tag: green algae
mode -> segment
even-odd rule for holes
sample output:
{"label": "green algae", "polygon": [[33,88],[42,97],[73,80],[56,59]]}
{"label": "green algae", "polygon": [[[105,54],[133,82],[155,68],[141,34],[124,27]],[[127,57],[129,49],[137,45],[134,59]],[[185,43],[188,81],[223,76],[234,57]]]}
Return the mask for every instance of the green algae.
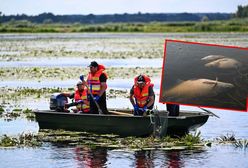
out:
{"label": "green algae", "polygon": [[29,133],[22,133],[16,137],[12,137],[5,134],[4,135],[0,137],[0,147],[36,147],[41,146],[42,143],[41,142],[37,136],[33,134]]}
{"label": "green algae", "polygon": [[60,143],[70,145],[82,145],[102,147],[113,148],[119,148],[123,149],[126,148],[136,150],[159,149],[163,149],[163,150],[167,149],[171,150],[176,148],[191,149],[197,148],[205,146],[204,141],[199,139],[200,134],[194,135],[189,134],[184,137],[180,138],[173,138],[169,137],[161,138],[156,138],[152,136],[144,138],[136,137],[130,137],[122,138],[116,135],[104,135],[92,134],[84,132],[74,132],[59,130],[43,130],[39,132],[39,136],[42,141],[47,142],[56,143]]}

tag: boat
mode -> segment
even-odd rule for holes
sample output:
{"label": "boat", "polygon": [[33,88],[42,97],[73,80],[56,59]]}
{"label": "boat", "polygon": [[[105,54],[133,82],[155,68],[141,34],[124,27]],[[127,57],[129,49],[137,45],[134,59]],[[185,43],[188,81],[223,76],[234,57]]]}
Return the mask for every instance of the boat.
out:
{"label": "boat", "polygon": [[132,110],[124,109],[108,109],[110,114],[96,114],[76,113],[60,112],[53,110],[35,110],[34,112],[40,129],[61,129],[71,131],[76,131],[93,133],[100,134],[114,134],[118,135],[122,137],[133,136],[140,137],[144,137],[152,135],[158,135],[161,137],[168,135],[176,136],[180,136],[184,135],[190,131],[200,127],[201,126],[206,123],[210,115],[205,112],[180,111],[179,116],[168,116],[167,111],[157,110],[150,114],[145,116],[132,116]]}

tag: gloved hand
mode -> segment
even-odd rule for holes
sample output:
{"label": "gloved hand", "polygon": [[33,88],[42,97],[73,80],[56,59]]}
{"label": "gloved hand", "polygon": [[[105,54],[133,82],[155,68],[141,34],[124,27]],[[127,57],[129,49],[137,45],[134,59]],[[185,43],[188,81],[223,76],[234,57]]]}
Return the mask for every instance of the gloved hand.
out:
{"label": "gloved hand", "polygon": [[143,113],[144,112],[147,110],[147,106],[144,106],[142,109]]}
{"label": "gloved hand", "polygon": [[96,95],[98,96],[94,96],[94,99],[97,103],[99,101],[100,97],[101,96]]}
{"label": "gloved hand", "polygon": [[136,104],[132,107],[134,107],[134,111],[138,111],[139,110],[139,106]]}
{"label": "gloved hand", "polygon": [[81,81],[84,81],[84,75],[82,75],[79,77]]}

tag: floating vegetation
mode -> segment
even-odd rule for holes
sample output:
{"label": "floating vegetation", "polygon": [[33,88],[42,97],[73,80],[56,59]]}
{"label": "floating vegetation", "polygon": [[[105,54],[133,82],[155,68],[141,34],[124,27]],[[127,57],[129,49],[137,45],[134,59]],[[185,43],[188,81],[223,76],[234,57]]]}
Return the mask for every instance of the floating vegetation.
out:
{"label": "floating vegetation", "polygon": [[0,146],[3,147],[10,147],[15,146],[19,143],[18,142],[17,138],[11,137],[8,136],[4,134],[1,138],[0,141]]}
{"label": "floating vegetation", "polygon": [[32,110],[27,108],[27,109],[22,110],[23,113],[26,114],[33,113]]}
{"label": "floating vegetation", "polygon": [[30,120],[34,120],[35,118],[35,113],[34,115],[33,110],[27,108],[25,109],[15,109],[5,112],[5,111],[2,113],[0,113],[1,114],[1,118],[2,116],[6,121],[10,121],[17,118],[18,117],[24,117]]}
{"label": "floating vegetation", "polygon": [[217,143],[226,144],[232,144],[235,148],[239,148],[244,149],[248,148],[248,141],[247,139],[243,139],[239,140],[236,139],[234,134],[226,134],[228,135],[223,135],[218,138],[215,139],[219,142]]}
{"label": "floating vegetation", "polygon": [[200,133],[195,134],[193,135],[189,134],[184,137],[180,138],[175,138],[167,137],[160,139],[161,138],[149,137],[145,138],[131,137],[122,138],[116,135],[109,134],[105,135],[100,135],[83,132],[73,132],[61,130],[41,130],[38,135],[41,140],[45,142],[57,143],[61,144],[72,145],[84,145],[96,147],[96,146],[100,147],[115,148],[127,148],[135,150],[161,149],[165,150],[180,149],[190,149],[197,148],[205,146],[204,142],[200,139]]}
{"label": "floating vegetation", "polygon": [[223,135],[216,139],[221,143],[225,143],[232,142],[236,141],[235,135],[233,134],[226,134],[228,135]]}
{"label": "floating vegetation", "polygon": [[13,109],[13,111],[17,112],[21,112],[23,110],[21,109]]}
{"label": "floating vegetation", "polygon": [[[2,93],[0,96],[0,100],[3,99],[7,101],[8,103],[8,101],[13,102],[11,101],[15,100],[17,101],[23,98],[29,97],[28,98],[40,99],[44,99],[48,100],[48,99],[51,95],[51,94],[55,93],[70,92],[74,92],[74,88],[61,88],[57,87],[51,88],[38,88],[20,87],[16,88],[0,87],[0,92]],[[108,92],[107,96],[109,97],[107,98],[123,97],[127,98],[129,96],[129,92],[126,90],[115,89],[111,89],[106,92]],[[17,109],[17,108],[12,111],[19,112],[23,109]],[[0,107],[0,115],[2,111],[3,112],[4,112],[4,108],[2,107]]]}
{"label": "floating vegetation", "polygon": [[0,106],[0,113],[1,115],[3,111],[4,112],[5,111],[3,107],[4,106]]}
{"label": "floating vegetation", "polygon": [[107,95],[108,98],[112,98],[121,97],[119,96],[127,98],[129,97],[129,92],[126,90],[120,90],[110,89],[109,91],[109,95],[108,93]]}
{"label": "floating vegetation", "polygon": [[193,145],[197,144],[201,142],[200,134],[201,134],[200,132],[196,132],[193,134],[187,134],[183,137],[180,139],[186,146],[193,147]]}
{"label": "floating vegetation", "polygon": [[234,146],[237,148],[245,149],[248,148],[248,140],[242,139],[244,140],[237,140],[234,142]]}
{"label": "floating vegetation", "polygon": [[[67,89],[63,89],[58,87],[50,88],[37,88],[21,87],[15,88],[1,87],[0,90],[2,94],[0,95],[0,99],[6,99],[13,100],[13,96],[16,99],[22,97],[28,97],[40,98],[42,96],[47,96],[45,95],[58,92],[67,91],[69,90]],[[39,97],[38,96],[39,94]]]}
{"label": "floating vegetation", "polygon": [[25,109],[22,111],[25,115],[26,118],[30,120],[35,120],[35,115],[33,111],[33,110],[26,108],[28,109]]}
{"label": "floating vegetation", "polygon": [[0,116],[2,116],[2,115],[4,111],[4,110],[1,106],[0,109]]}
{"label": "floating vegetation", "polygon": [[6,116],[10,118],[16,118],[22,115],[18,112],[14,111],[13,111],[9,113],[8,112]]}
{"label": "floating vegetation", "polygon": [[40,140],[39,142],[39,138],[35,135],[30,133],[23,133],[21,134],[17,137],[11,137],[5,134],[4,135],[0,137],[0,147],[33,147],[40,146],[42,144]]}
{"label": "floating vegetation", "polygon": [[[16,59],[24,60],[28,57],[38,58],[43,57],[49,58],[54,56],[67,57],[91,58],[93,59],[98,58],[123,59],[132,57],[151,58],[161,58],[161,55],[163,55],[163,46],[162,48],[164,37],[162,36],[155,36],[151,38],[149,35],[146,39],[144,36],[134,38],[133,34],[125,35],[124,38],[118,38],[114,37],[110,34],[105,34],[106,37],[100,38],[76,38],[70,35],[71,34],[63,35],[57,34],[55,38],[47,38],[40,34],[31,39],[34,40],[18,39],[20,38],[8,40],[8,39],[1,40],[1,50],[5,52],[0,55],[0,59],[8,61],[18,60]],[[68,36],[65,38],[63,37]],[[62,37],[63,39],[59,38]]]}
{"label": "floating vegetation", "polygon": [[[2,67],[0,68],[1,74],[0,79],[5,80],[13,80],[13,78],[19,80],[48,80],[46,79],[59,80],[77,79],[79,78],[79,74],[83,74],[87,75],[89,70],[88,67],[59,67],[61,68],[53,67],[12,67],[10,68],[6,67]],[[161,74],[161,68],[151,68],[153,67],[145,68],[146,67],[140,68],[141,67],[133,68],[125,68],[119,67],[121,68],[113,67],[107,67],[106,72],[107,72],[110,79],[117,78],[122,78],[126,79],[129,78],[133,79],[137,74],[146,74],[150,76],[151,77],[159,77]]]}

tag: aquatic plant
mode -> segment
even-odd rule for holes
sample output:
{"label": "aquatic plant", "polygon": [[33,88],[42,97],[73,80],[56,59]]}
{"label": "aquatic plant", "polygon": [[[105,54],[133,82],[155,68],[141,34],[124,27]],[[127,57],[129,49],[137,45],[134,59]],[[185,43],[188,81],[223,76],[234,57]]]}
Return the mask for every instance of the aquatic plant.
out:
{"label": "aquatic plant", "polygon": [[38,135],[35,135],[31,133],[23,133],[21,134],[20,134],[18,138],[18,142],[19,146],[26,146],[33,147],[40,146],[42,143],[37,136]]}
{"label": "aquatic plant", "polygon": [[186,136],[182,138],[172,138],[168,136],[163,138],[156,138],[152,136],[144,138],[136,137],[128,137],[122,138],[117,135],[110,134],[106,134],[101,135],[88,133],[84,132],[73,132],[61,130],[41,130],[38,135],[41,140],[45,142],[49,142],[57,144],[72,145],[86,145],[90,147],[95,147],[120,148],[128,148],[134,150],[142,150],[161,149],[165,150],[180,149],[188,149],[188,148],[192,149],[195,147],[204,147],[204,143],[200,139],[200,133],[195,134]]}
{"label": "aquatic plant", "polygon": [[3,108],[0,108],[0,116],[3,114],[4,110]]}
{"label": "aquatic plant", "polygon": [[14,118],[16,118],[20,116],[21,114],[19,112],[13,111],[9,113],[7,113],[7,117]]}
{"label": "aquatic plant", "polygon": [[217,138],[217,140],[221,143],[232,142],[236,141],[235,135],[233,134],[226,134],[228,135],[223,135]]}
{"label": "aquatic plant", "polygon": [[23,109],[16,108],[11,111],[20,112],[23,111],[21,110]]}
{"label": "aquatic plant", "polygon": [[242,140],[235,140],[234,145],[237,149],[238,148],[244,149],[248,148],[248,140],[244,139]]}
{"label": "aquatic plant", "polygon": [[25,114],[29,113],[32,113],[32,110],[27,108],[21,111]]}
{"label": "aquatic plant", "polygon": [[10,137],[5,134],[1,137],[0,142],[0,146],[5,147],[10,147],[15,146],[19,143],[18,142],[17,138]]}
{"label": "aquatic plant", "polygon": [[199,143],[201,139],[200,138],[200,133],[201,135],[200,131],[198,132],[193,133],[195,134],[189,134],[185,135],[182,139],[183,140],[186,142]]}
{"label": "aquatic plant", "polygon": [[34,121],[35,119],[35,115],[32,111],[32,113],[28,113],[24,116],[29,120]]}
{"label": "aquatic plant", "polygon": [[126,90],[122,90],[110,89],[108,92],[110,93],[108,94],[107,95],[108,98],[112,98],[121,97],[119,96],[123,97],[127,97],[125,98],[129,97],[129,92]]}
{"label": "aquatic plant", "polygon": [[[55,80],[61,80],[76,79],[78,78],[78,74],[87,74],[88,70],[86,66],[85,68],[79,67],[62,67],[58,69],[57,69],[53,67],[39,67],[39,71],[33,71],[33,67],[16,67],[12,68],[6,67],[1,67],[0,69],[2,72],[2,76],[1,74],[0,79],[5,80],[7,79],[12,80],[13,78],[21,80],[46,80],[50,79]],[[135,68],[129,68],[113,67],[109,67],[105,70],[108,74],[110,79],[117,78],[133,78],[135,75],[140,74],[146,74],[150,76],[151,77],[159,77],[161,73],[161,68],[153,68],[151,67],[147,68],[143,67]]]}
{"label": "aquatic plant", "polygon": [[3,111],[4,112],[5,111],[3,107],[4,106],[0,106],[0,113],[1,115]]}
{"label": "aquatic plant", "polygon": [[33,147],[40,146],[41,144],[41,142],[37,136],[33,134],[29,133],[23,133],[19,135],[17,136],[19,137],[12,137],[5,134],[1,137],[0,142],[0,147],[25,147],[23,146]]}

